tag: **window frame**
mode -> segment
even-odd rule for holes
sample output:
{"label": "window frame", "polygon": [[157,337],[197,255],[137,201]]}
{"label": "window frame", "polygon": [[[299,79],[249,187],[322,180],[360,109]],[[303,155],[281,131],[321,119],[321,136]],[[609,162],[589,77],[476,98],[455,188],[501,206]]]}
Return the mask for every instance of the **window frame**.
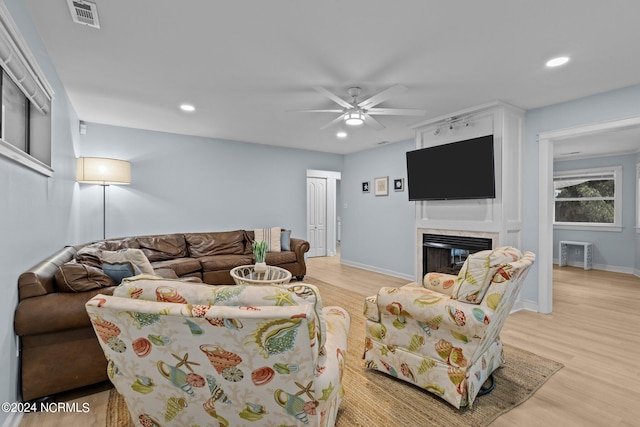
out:
{"label": "window frame", "polygon": [[[49,118],[48,141],[27,141],[27,148],[29,152],[33,148],[39,153],[41,158],[51,163],[51,128],[52,124],[51,108],[54,92],[12,18],[4,2],[0,2],[0,41],[2,45],[2,55],[0,55],[0,67],[17,86],[25,96],[28,102],[28,111],[32,107]],[[54,171],[51,165],[33,156],[12,144],[0,138],[0,155],[10,159],[48,177],[52,176]],[[27,114],[28,122],[31,118],[31,114]],[[48,151],[48,155],[43,154]]]}
{"label": "window frame", "polygon": [[561,171],[554,171],[553,178],[553,183],[557,178],[570,177],[578,177],[591,178],[598,175],[609,174],[613,174],[614,184],[614,194],[613,198],[614,210],[614,221],[612,224],[600,223],[576,222],[559,222],[555,221],[555,212],[556,200],[554,196],[553,201],[553,225],[554,229],[580,230],[591,231],[607,231],[618,232],[622,231],[622,166],[617,166],[603,167]]}

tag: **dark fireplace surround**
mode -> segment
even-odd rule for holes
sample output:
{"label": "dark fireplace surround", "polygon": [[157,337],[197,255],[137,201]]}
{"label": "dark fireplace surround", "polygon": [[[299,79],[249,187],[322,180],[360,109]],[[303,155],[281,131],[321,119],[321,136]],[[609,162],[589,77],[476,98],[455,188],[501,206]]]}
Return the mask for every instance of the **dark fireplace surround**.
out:
{"label": "dark fireplace surround", "polygon": [[468,255],[484,250],[492,249],[492,238],[434,234],[423,234],[422,244],[423,250],[423,275],[429,272],[437,272],[457,275]]}

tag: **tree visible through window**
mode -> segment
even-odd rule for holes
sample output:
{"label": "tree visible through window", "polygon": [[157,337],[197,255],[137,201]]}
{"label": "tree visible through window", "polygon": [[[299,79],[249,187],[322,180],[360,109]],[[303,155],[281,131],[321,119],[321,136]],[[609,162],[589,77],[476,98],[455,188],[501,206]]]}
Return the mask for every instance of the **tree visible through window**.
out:
{"label": "tree visible through window", "polygon": [[612,168],[607,171],[576,171],[572,174],[566,173],[554,176],[555,216],[555,223],[607,224],[613,225],[617,223],[616,207],[616,170]]}

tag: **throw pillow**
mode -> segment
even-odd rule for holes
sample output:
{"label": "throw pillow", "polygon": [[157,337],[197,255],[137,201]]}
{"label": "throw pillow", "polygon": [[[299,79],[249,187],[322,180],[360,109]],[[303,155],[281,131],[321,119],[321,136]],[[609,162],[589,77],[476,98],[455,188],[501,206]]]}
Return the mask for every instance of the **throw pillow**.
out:
{"label": "throw pillow", "polygon": [[79,263],[74,260],[64,264],[59,267],[55,275],[56,286],[60,292],[83,292],[104,287],[115,286],[115,282],[100,269],[84,264]]}
{"label": "throw pillow", "polygon": [[103,263],[106,262],[112,264],[117,263],[130,262],[136,266],[143,274],[155,274],[152,266],[142,250],[129,248],[116,251],[103,251],[100,256]]}
{"label": "throw pillow", "polygon": [[234,230],[236,231],[200,233],[189,233],[185,234],[185,239],[187,243],[190,256],[194,258],[217,255],[240,255],[244,254],[245,246],[245,235],[243,230]]}
{"label": "throw pillow", "polygon": [[102,251],[97,244],[93,244],[84,247],[79,250],[76,255],[75,258],[78,263],[87,265],[101,269],[102,265],[101,257]]}
{"label": "throw pillow", "polygon": [[116,284],[120,285],[120,284],[124,278],[135,276],[141,274],[141,272],[139,268],[135,266],[132,262],[128,261],[122,262],[114,262],[116,263],[103,262],[103,269],[104,273],[110,277]]}
{"label": "throw pillow", "polygon": [[267,252],[281,252],[281,236],[281,227],[270,227],[272,228],[256,229],[254,231],[255,237],[255,241],[259,242],[263,241],[267,242],[268,247]]}
{"label": "throw pillow", "polygon": [[290,240],[291,230],[288,230],[282,229],[281,234],[281,251],[290,251]]}
{"label": "throw pillow", "polygon": [[523,257],[522,254],[518,249],[511,247],[501,247],[493,250],[487,250],[474,253],[468,257],[459,273],[451,295],[453,299],[459,300],[475,304],[480,304],[485,294],[488,289],[495,274],[503,264],[513,262]]}

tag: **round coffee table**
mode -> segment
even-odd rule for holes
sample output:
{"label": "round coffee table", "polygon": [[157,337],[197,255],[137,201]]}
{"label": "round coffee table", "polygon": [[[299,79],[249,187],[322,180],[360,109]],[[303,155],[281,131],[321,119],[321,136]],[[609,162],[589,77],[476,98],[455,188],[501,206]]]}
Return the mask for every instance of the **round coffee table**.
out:
{"label": "round coffee table", "polygon": [[242,266],[236,267],[229,272],[237,285],[281,285],[289,283],[292,276],[288,270],[273,266],[267,266],[265,273],[256,273],[253,265],[246,265]]}

